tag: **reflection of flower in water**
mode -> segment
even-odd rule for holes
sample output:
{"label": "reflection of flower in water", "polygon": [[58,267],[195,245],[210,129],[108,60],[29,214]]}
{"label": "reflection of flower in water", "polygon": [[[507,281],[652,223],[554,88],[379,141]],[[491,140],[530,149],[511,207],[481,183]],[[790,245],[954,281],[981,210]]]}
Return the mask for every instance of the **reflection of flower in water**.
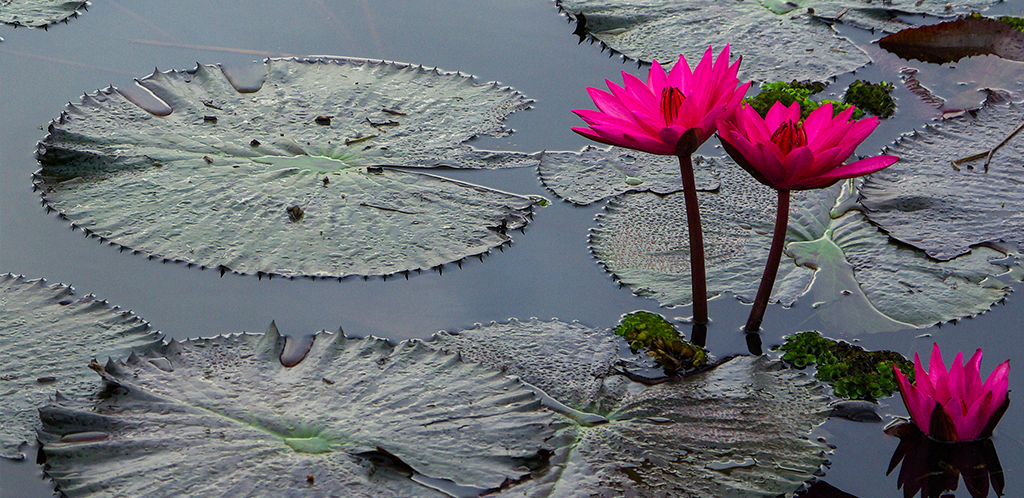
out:
{"label": "reflection of flower in water", "polygon": [[905,423],[887,429],[886,433],[900,438],[900,442],[889,463],[887,476],[902,462],[897,482],[897,489],[902,488],[904,498],[911,498],[920,493],[921,498],[938,498],[948,491],[956,491],[961,476],[972,498],[986,498],[989,494],[990,486],[997,496],[1003,496],[1004,480],[1003,472],[992,439],[985,439],[967,442],[938,442],[928,438],[914,423]]}

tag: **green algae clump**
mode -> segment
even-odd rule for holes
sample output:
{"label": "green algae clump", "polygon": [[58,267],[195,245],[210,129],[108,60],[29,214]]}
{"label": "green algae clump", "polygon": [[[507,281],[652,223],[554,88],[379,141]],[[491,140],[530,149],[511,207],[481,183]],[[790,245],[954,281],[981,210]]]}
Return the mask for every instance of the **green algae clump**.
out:
{"label": "green algae clump", "polygon": [[[795,102],[800,103],[801,113],[801,119],[805,119],[811,112],[824,104],[829,103],[833,104],[833,111],[835,115],[852,106],[843,102],[830,100],[816,101],[811,98],[812,95],[822,92],[825,88],[825,84],[818,82],[801,82],[793,81],[789,83],[778,81],[763,84],[758,95],[743,101],[752,106],[762,117],[766,116],[767,112],[777,101],[788,107]],[[855,109],[853,118],[860,118],[864,113],[859,109]]]}
{"label": "green algae clump", "polygon": [[659,366],[670,372],[683,372],[705,366],[708,360],[706,351],[703,347],[685,341],[673,325],[660,315],[648,312],[638,311],[624,316],[613,332],[617,335],[625,337],[634,353],[642,350],[657,361]]}
{"label": "green algae clump", "polygon": [[782,360],[800,369],[813,365],[817,366],[816,378],[833,386],[835,395],[843,398],[872,400],[890,396],[899,389],[892,366],[897,365],[907,376],[909,381],[913,381],[914,365],[899,353],[888,351],[869,351],[842,341],[836,341],[825,338],[816,332],[803,332],[786,338],[786,342],[777,349],[785,352]]}
{"label": "green algae clump", "polygon": [[891,117],[895,112],[896,104],[891,94],[894,88],[893,84],[885,81],[875,84],[861,80],[857,80],[850,84],[843,98],[843,102],[851,105],[855,105],[857,109],[882,118]]}

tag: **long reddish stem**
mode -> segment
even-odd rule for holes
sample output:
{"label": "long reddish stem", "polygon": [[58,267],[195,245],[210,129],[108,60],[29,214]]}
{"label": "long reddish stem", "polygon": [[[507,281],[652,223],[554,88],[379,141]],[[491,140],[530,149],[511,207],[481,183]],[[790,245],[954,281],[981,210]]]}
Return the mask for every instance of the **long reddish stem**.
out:
{"label": "long reddish stem", "polygon": [[708,318],[707,297],[703,239],[694,174],[691,157],[689,154],[678,155],[680,166],[687,220],[688,224],[693,300],[693,319],[695,324],[707,324]]}
{"label": "long reddish stem", "polygon": [[758,333],[760,328],[776,278],[785,241],[788,225],[790,194],[790,190],[778,190],[778,204],[775,228],[768,258],[765,269],[752,309],[745,327],[747,333]]}

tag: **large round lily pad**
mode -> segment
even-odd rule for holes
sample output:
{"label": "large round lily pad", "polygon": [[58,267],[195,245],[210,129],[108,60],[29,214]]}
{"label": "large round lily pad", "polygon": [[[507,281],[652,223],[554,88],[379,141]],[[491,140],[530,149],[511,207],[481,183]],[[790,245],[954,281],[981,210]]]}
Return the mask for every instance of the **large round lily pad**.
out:
{"label": "large round lily pad", "polygon": [[404,64],[348,59],[271,59],[246,71],[201,65],[190,71],[155,72],[130,89],[104,89],[68,106],[39,146],[37,156],[43,168],[34,177],[45,203],[91,235],[152,256],[243,273],[333,277],[388,274],[433,267],[483,253],[510,241],[507,231],[526,225],[534,201],[528,198],[410,170],[388,168],[380,165],[477,168],[536,165],[536,156],[475,150],[464,143],[476,135],[505,133],[501,120],[509,113],[529,106],[530,101],[509,88],[480,83],[468,76]]}
{"label": "large round lily pad", "polygon": [[23,443],[34,441],[39,421],[36,409],[46,403],[58,391],[67,397],[88,397],[98,392],[99,384],[87,366],[92,359],[105,360],[109,356],[119,357],[160,343],[159,335],[149,330],[149,324],[132,313],[109,305],[91,295],[77,296],[71,287],[61,284],[48,284],[42,280],[30,280],[20,276],[5,274],[0,276],[0,355],[5,359],[0,366],[0,393],[4,394],[0,407],[0,457],[24,458],[17,448]]}
{"label": "large round lily pad", "polygon": [[348,339],[342,333],[282,338],[273,324],[264,336],[239,335],[177,342],[95,368],[110,387],[110,397],[94,406],[67,403],[50,405],[39,411],[44,424],[40,436],[49,474],[67,496],[175,496],[194,495],[356,497],[450,496],[438,488],[467,497],[508,487],[546,466],[552,420],[532,391],[498,372],[410,341],[394,346],[378,338]]}
{"label": "large round lily pad", "polygon": [[568,406],[560,435],[563,443],[553,457],[550,472],[509,490],[517,496],[569,497],[574,496],[772,497],[790,493],[809,479],[824,461],[825,447],[807,439],[811,429],[826,420],[829,404],[816,380],[761,357],[735,357],[711,370],[682,379],[650,386],[631,381],[616,372],[617,346],[623,339],[609,331],[556,321],[546,322],[534,320],[482,326],[454,334],[439,333],[428,345],[460,353],[464,358],[508,371]]}
{"label": "large round lily pad", "polygon": [[693,67],[710,44],[717,50],[729,43],[734,54],[745,58],[740,68],[741,77],[762,81],[825,80],[833,76],[851,71],[871,62],[867,55],[847,39],[838,37],[831,26],[808,14],[806,8],[783,14],[776,14],[757,0],[728,1],[704,0],[681,2],[669,0],[559,0],[558,5],[579,20],[578,14],[584,14],[586,31],[612,49],[630,58],[643,61],[655,60],[671,66],[682,52]]}
{"label": "large round lily pad", "polygon": [[[986,153],[1014,131],[1024,120],[1024,107],[1011,104],[986,106],[974,114],[946,120],[926,127],[924,131],[900,139],[886,151],[902,158],[898,163],[869,177],[861,190],[868,217],[896,239],[925,251],[934,258],[946,260],[971,252],[982,250],[978,245],[990,242],[1024,243],[1024,171],[1019,160],[1024,154],[1024,134],[1018,134],[994,153],[986,172]],[[956,164],[952,162],[978,154],[975,159]]]}
{"label": "large round lily pad", "polygon": [[[926,326],[980,313],[1009,293],[1009,287],[992,277],[1007,272],[1006,264],[996,264],[1007,255],[993,248],[978,248],[972,253],[943,263],[911,248],[893,242],[857,210],[852,180],[821,190],[793,192],[786,248],[771,300],[788,306],[808,291],[819,319],[848,333],[879,332]],[[666,307],[691,303],[685,212],[681,195],[626,194],[616,199],[601,218],[601,225],[592,235],[593,253],[607,269],[639,295],[653,297]],[[737,167],[720,172],[721,189],[699,195],[706,237],[708,290],[711,295],[729,292],[746,302],[753,301],[771,242],[776,193],[756,182]]]}
{"label": "large round lily pad", "polygon": [[66,21],[70,17],[77,17],[80,9],[85,9],[88,3],[87,1],[73,0],[0,0],[0,24],[10,24],[16,26],[42,27],[62,21]]}

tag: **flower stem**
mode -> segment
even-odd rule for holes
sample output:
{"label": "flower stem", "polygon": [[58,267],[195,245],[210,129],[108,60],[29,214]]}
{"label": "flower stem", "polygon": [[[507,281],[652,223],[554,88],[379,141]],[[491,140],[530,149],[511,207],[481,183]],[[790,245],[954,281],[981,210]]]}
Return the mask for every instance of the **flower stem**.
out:
{"label": "flower stem", "polygon": [[703,237],[694,174],[691,157],[688,153],[677,156],[679,158],[688,227],[691,266],[694,324],[707,324],[708,318],[707,297]]}
{"label": "flower stem", "polygon": [[790,194],[790,190],[778,190],[778,203],[775,228],[768,258],[765,269],[752,309],[745,327],[747,333],[758,333],[760,328],[776,278],[785,241],[788,225]]}

